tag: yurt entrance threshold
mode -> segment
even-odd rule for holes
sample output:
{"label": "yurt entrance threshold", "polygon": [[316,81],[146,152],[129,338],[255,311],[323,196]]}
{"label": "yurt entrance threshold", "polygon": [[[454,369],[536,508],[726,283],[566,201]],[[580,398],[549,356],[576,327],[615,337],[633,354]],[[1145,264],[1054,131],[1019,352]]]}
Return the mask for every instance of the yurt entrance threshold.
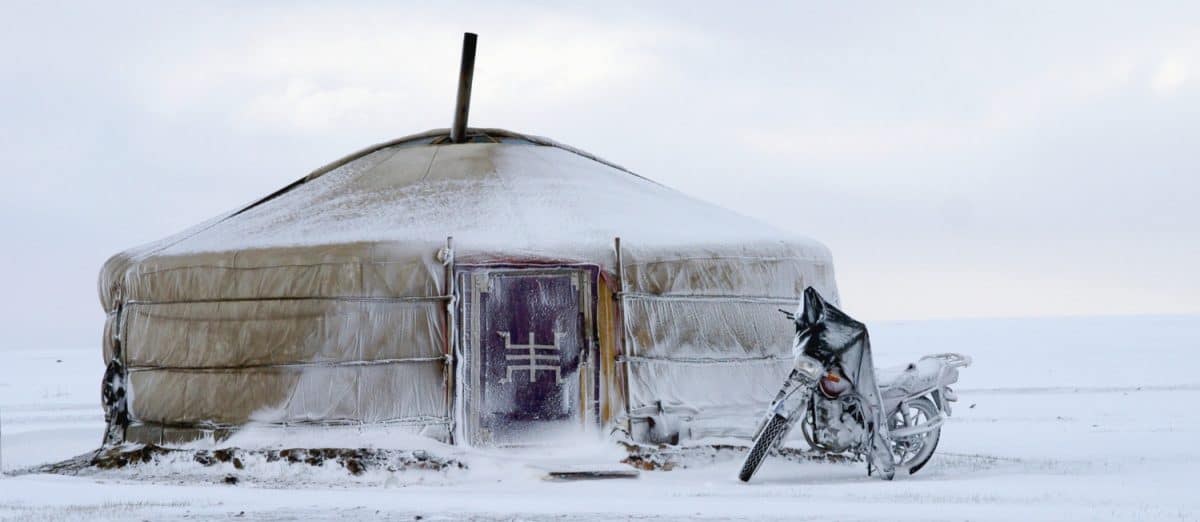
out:
{"label": "yurt entrance threshold", "polygon": [[598,345],[595,333],[595,292],[598,267],[591,265],[541,266],[489,265],[484,266],[456,265],[460,332],[460,377],[458,395],[464,401],[462,425],[466,439],[475,446],[548,446],[598,429]]}

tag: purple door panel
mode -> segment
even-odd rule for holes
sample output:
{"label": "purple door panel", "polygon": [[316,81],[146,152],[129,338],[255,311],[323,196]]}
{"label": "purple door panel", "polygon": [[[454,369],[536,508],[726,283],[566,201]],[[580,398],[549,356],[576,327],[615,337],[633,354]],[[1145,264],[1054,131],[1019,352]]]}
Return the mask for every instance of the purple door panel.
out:
{"label": "purple door panel", "polygon": [[462,277],[465,362],[470,374],[464,385],[468,437],[473,443],[483,445],[530,445],[543,443],[562,434],[578,432],[589,415],[583,390],[589,390],[594,381],[587,366],[591,313],[585,313],[592,303],[590,271],[568,268],[540,269],[479,268],[465,271],[469,275]]}

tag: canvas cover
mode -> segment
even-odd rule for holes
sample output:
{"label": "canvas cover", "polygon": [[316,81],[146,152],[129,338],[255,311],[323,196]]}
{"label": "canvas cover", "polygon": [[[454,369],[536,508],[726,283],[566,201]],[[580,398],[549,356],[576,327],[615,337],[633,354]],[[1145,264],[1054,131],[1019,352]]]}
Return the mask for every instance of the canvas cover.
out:
{"label": "canvas cover", "polygon": [[[497,130],[473,130],[471,144],[436,144],[445,131],[431,131],[374,146],[313,172],[275,194],[170,237],[113,256],[102,269],[98,288],[106,312],[105,358],[121,357],[129,377],[129,415],[133,421],[175,426],[220,426],[256,422],[392,422],[450,426],[446,312],[449,302],[441,249],[453,235],[455,261],[470,263],[583,263],[622,277],[619,318],[623,318],[628,370],[628,411],[642,411],[650,404],[663,411],[677,405],[739,411],[770,398],[771,388],[786,373],[790,334],[768,319],[779,305],[794,306],[807,286],[814,286],[837,302],[830,252],[821,244],[694,199],[583,152],[541,138]],[[612,238],[622,237],[623,266],[617,270]]]}
{"label": "canvas cover", "polygon": [[[837,368],[850,382],[865,408],[867,428],[873,437],[885,437],[887,429],[886,416],[876,377],[868,330],[864,324],[854,319],[823,298],[817,290],[810,288],[805,290],[803,306],[795,315],[796,338],[793,349],[800,354],[819,360],[824,368]],[[814,394],[815,400],[825,400],[818,394]]]}

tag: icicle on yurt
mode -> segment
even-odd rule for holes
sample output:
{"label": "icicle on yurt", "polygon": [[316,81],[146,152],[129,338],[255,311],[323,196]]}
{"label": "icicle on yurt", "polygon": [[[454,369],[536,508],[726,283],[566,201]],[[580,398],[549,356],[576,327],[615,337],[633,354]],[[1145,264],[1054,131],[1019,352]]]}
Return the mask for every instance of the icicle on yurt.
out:
{"label": "icicle on yurt", "polygon": [[824,245],[680,193],[587,152],[545,138],[511,131],[467,126],[476,37],[466,35],[454,125],[373,145],[315,170],[265,197],[159,241],[120,252],[104,264],[98,282],[107,317],[103,347],[106,365],[102,397],[108,421],[106,442],[166,443],[229,435],[246,426],[390,426],[455,444],[498,446],[547,444],[565,434],[668,444],[748,437],[791,365],[792,323],[781,319],[776,308],[794,308],[808,285],[837,302],[831,255]]}

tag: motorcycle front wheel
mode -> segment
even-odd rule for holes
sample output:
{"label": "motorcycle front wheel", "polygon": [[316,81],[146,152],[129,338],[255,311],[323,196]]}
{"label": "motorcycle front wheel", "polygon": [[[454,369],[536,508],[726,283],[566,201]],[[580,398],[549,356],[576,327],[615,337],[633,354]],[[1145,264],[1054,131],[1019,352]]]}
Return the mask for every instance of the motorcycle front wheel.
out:
{"label": "motorcycle front wheel", "polygon": [[789,429],[789,420],[779,415],[773,415],[760,432],[748,454],[739,473],[739,479],[744,482],[748,482],[759,469],[769,452]]}
{"label": "motorcycle front wheel", "polygon": [[[940,438],[940,426],[924,434],[891,442],[897,471],[903,470],[910,474],[914,474],[926,465],[931,458],[936,448]],[[896,430],[908,427],[912,427],[931,422],[938,417],[938,411],[934,403],[926,397],[922,397],[901,404],[900,408],[889,417],[889,430]]]}

